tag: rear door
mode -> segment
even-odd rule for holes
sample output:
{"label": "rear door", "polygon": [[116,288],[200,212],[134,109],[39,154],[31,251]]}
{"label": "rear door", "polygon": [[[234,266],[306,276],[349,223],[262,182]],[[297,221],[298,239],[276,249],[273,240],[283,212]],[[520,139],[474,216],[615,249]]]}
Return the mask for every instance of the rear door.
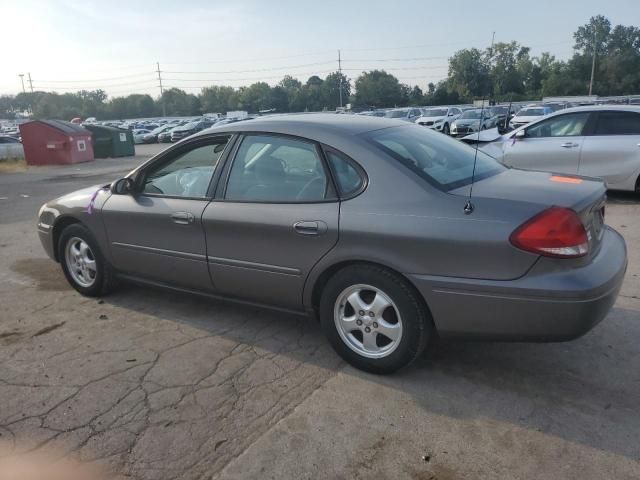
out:
{"label": "rear door", "polygon": [[579,174],[602,178],[606,181],[609,188],[634,190],[640,171],[640,113],[633,112],[612,110],[595,113],[595,122],[591,133],[585,137],[580,159]]}
{"label": "rear door", "polygon": [[579,165],[580,153],[584,140],[583,132],[590,117],[590,112],[576,112],[563,114],[542,120],[526,128],[526,136],[522,138],[516,138],[512,135],[511,139],[507,140],[504,145],[504,163],[509,166],[525,169],[547,171],[570,174],[577,174]]}
{"label": "rear door", "polygon": [[304,283],[311,268],[337,243],[338,235],[339,203],[319,146],[312,142],[294,137],[269,134],[248,134],[239,141],[233,160],[226,166],[216,194],[216,199],[207,206],[202,217],[205,232],[209,267],[215,289],[220,293],[238,298],[295,309],[301,308]]}
{"label": "rear door", "polygon": [[206,243],[201,219],[203,211],[210,200],[210,184],[222,154],[229,140],[229,136],[195,139],[171,150],[143,169],[137,177],[137,192],[130,194],[119,195],[113,194],[101,210],[109,241],[115,269],[131,275],[156,281],[199,290],[211,290],[212,286],[206,259]]}

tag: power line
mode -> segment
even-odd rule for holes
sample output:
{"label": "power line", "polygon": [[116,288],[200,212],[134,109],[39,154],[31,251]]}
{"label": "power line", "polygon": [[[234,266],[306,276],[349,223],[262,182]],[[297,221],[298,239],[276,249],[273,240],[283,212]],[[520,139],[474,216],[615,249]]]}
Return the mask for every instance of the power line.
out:
{"label": "power line", "polygon": [[146,72],[144,73],[140,73],[136,74],[113,77],[104,78],[96,79],[68,80],[52,80],[44,79],[38,80],[47,83],[72,83],[95,82],[100,82],[105,81],[118,80],[130,78],[134,78],[143,76],[147,76],[153,72]]}
{"label": "power line", "polygon": [[164,71],[164,73],[179,74],[221,74],[244,73],[251,73],[267,71],[285,70],[289,70],[299,68],[304,68],[323,65],[333,64],[334,61],[328,61],[324,62],[320,62],[304,64],[276,67],[242,70],[220,71]]}

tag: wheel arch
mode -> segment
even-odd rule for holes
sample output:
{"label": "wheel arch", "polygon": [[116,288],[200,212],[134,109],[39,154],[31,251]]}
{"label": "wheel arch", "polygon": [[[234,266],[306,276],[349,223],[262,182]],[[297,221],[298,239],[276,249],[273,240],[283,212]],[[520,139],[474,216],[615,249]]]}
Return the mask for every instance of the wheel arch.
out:
{"label": "wheel arch", "polygon": [[368,265],[377,267],[386,270],[403,278],[414,292],[422,305],[431,319],[435,332],[435,322],[431,311],[424,297],[410,279],[396,269],[382,263],[376,261],[360,259],[354,259],[350,260],[342,260],[327,266],[313,279],[312,284],[306,293],[305,304],[313,314],[314,318],[318,321],[318,315],[321,295],[324,288],[333,275],[344,268],[356,265]]}
{"label": "wheel arch", "polygon": [[78,218],[70,215],[64,215],[58,217],[54,222],[52,232],[52,242],[54,257],[57,262],[60,262],[59,253],[59,244],[60,236],[63,230],[67,227],[74,224],[83,224]]}

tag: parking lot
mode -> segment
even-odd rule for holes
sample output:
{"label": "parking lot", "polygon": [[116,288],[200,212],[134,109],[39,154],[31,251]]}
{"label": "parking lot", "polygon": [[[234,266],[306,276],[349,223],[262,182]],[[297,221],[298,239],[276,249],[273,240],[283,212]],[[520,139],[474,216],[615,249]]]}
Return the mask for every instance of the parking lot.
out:
{"label": "parking lot", "polygon": [[610,193],[605,221],[624,235],[630,262],[620,297],[608,317],[592,331],[574,342],[551,344],[440,343],[411,367],[391,376],[370,376],[344,364],[325,341],[317,324],[307,318],[131,285],[99,300],[82,297],[68,285],[58,265],[46,257],[36,234],[35,217],[40,204],[63,193],[113,180],[165,146],[137,145],[138,156],[55,167],[42,167],[0,175],[0,417],[0,451],[50,451],[100,465],[119,476],[144,479],[273,478],[417,478],[439,480],[493,478],[640,479],[640,198],[632,194]]}

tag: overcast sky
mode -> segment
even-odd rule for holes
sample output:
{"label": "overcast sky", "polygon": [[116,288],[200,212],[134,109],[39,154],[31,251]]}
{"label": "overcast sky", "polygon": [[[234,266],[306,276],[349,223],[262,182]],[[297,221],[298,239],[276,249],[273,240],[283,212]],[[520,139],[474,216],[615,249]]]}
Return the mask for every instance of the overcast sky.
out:
{"label": "overcast sky", "polygon": [[533,55],[547,50],[563,60],[572,54],[572,33],[593,15],[604,14],[613,24],[640,25],[640,0],[580,0],[466,1],[388,0],[258,1],[152,0],[148,1],[90,0],[0,0],[0,14],[3,43],[0,72],[0,94],[21,92],[19,75],[30,71],[35,89],[65,91],[101,88],[116,96],[136,92],[155,95],[159,93],[155,69],[159,61],[165,86],[178,86],[196,94],[202,86],[214,84],[240,86],[263,80],[274,85],[287,72],[304,81],[312,74],[323,76],[337,69],[337,50],[341,48],[344,72],[354,80],[362,70],[382,68],[394,74],[403,82],[422,87],[446,77],[448,57],[458,49],[489,46],[493,31],[497,41],[517,41],[532,48]]}

